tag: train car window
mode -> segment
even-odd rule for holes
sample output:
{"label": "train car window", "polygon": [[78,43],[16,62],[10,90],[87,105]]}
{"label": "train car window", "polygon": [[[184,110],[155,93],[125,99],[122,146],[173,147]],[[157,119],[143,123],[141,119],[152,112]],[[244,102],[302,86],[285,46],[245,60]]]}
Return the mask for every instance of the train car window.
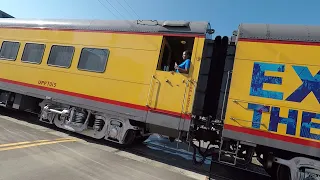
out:
{"label": "train car window", "polygon": [[71,63],[73,56],[75,48],[71,46],[66,46],[52,45],[47,64],[53,66],[68,68],[71,66]]}
{"label": "train car window", "polygon": [[0,59],[12,60],[12,61],[16,60],[18,52],[20,47],[20,43],[18,42],[16,42],[4,41],[2,44],[0,52]]}
{"label": "train car window", "polygon": [[40,64],[42,60],[45,48],[45,46],[44,44],[26,43],[23,53],[22,57],[22,61],[24,62]]}
{"label": "train car window", "polygon": [[81,70],[96,72],[104,72],[105,70],[109,54],[109,50],[105,49],[87,48],[83,48],[81,52],[79,61],[78,65],[78,69]]}
{"label": "train car window", "polygon": [[194,39],[193,37],[181,37],[167,36],[169,37],[164,36],[163,42],[160,54],[158,63],[157,70],[166,71],[175,71],[174,67],[176,62],[179,66],[179,64],[183,63],[182,55],[185,50],[189,50],[191,53],[193,49]]}

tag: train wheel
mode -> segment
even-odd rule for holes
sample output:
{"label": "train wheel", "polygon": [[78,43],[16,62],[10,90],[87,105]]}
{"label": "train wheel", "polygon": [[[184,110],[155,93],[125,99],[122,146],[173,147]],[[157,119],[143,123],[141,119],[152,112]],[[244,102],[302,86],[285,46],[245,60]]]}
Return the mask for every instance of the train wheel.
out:
{"label": "train wheel", "polygon": [[269,168],[265,169],[268,174],[270,175],[272,180],[277,180],[277,176],[278,164],[273,163],[271,168]]}
{"label": "train wheel", "polygon": [[291,180],[291,175],[289,167],[288,167],[284,165],[278,165],[277,176],[277,180]]}
{"label": "train wheel", "polygon": [[129,129],[125,138],[123,144],[119,144],[120,147],[124,148],[131,147],[133,145],[136,138],[136,132],[134,130],[130,129]]}
{"label": "train wheel", "polygon": [[266,170],[269,175],[270,175],[272,180],[291,180],[291,178],[290,169],[286,166],[274,163],[271,168],[267,169]]}

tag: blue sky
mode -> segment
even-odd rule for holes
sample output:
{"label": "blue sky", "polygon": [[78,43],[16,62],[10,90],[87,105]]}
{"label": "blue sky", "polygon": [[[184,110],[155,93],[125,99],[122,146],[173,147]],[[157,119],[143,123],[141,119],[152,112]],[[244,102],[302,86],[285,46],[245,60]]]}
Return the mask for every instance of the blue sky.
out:
{"label": "blue sky", "polygon": [[[233,30],[236,30],[240,23],[265,23],[288,24],[297,24],[320,25],[320,0],[1,0],[2,1],[0,9],[18,18],[49,18],[58,19],[62,18],[73,19],[130,19],[175,20],[202,20],[209,21],[211,25],[216,31],[216,35],[231,35]],[[134,12],[130,8],[127,3],[130,5]],[[104,6],[99,2],[100,1],[104,4]]]}

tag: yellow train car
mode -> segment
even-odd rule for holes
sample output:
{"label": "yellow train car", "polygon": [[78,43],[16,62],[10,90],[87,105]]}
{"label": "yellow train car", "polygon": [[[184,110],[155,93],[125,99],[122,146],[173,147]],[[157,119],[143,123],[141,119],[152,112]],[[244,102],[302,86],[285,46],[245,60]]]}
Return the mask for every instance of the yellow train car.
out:
{"label": "yellow train car", "polygon": [[[208,23],[204,22],[164,21],[95,21],[83,20],[37,20],[4,19],[0,21],[0,43],[2,44],[0,54],[0,87],[3,91],[1,100],[3,106],[12,106],[21,110],[40,111],[35,106],[25,105],[41,103],[41,121],[53,123],[59,127],[91,136],[97,138],[104,138],[123,143],[128,130],[135,130],[142,129],[147,132],[157,132],[172,137],[178,137],[181,131],[188,132],[190,124],[194,86],[192,82],[197,79],[204,42],[208,27]],[[191,65],[188,73],[176,73],[173,65],[182,63],[182,55],[185,50],[192,52]]]}
{"label": "yellow train car", "polygon": [[104,139],[125,145],[143,141],[152,133],[157,133],[189,143],[196,149],[201,150],[193,141],[204,141],[216,146],[200,155],[217,157],[220,162],[248,167],[255,155],[266,170],[274,179],[298,179],[302,172],[320,175],[320,133],[319,110],[320,96],[318,52],[320,40],[320,27],[258,24],[241,24],[237,32],[232,38],[216,36],[214,40],[209,37],[215,32],[207,22],[169,21],[124,21],[72,20],[44,20],[0,19],[0,106],[38,113],[42,122],[54,124],[58,127],[99,139]]}
{"label": "yellow train car", "polygon": [[[239,26],[239,33],[236,47],[236,51],[227,103],[227,108],[224,123],[223,137],[243,141],[255,148],[258,157],[263,155],[264,159],[261,161],[270,173],[277,179],[299,179],[299,172],[303,171],[307,172],[309,168],[320,174],[320,118],[320,65],[319,61],[320,41],[320,27],[306,26],[282,25],[250,24],[243,24]],[[276,162],[271,165],[272,161]]]}

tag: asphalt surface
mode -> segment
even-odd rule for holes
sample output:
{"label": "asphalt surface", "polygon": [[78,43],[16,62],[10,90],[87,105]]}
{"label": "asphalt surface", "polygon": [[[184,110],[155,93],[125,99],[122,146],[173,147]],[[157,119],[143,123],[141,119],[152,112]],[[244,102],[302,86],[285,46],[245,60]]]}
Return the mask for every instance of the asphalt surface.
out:
{"label": "asphalt surface", "polygon": [[0,118],[0,180],[38,180],[42,179],[51,180],[68,180],[72,179],[81,180],[128,180],[126,179],[135,180],[184,180],[199,179],[204,180],[206,176],[195,173],[179,169],[172,166],[160,163],[107,146],[91,143],[64,133],[58,132],[48,128],[32,124],[1,115]]}

